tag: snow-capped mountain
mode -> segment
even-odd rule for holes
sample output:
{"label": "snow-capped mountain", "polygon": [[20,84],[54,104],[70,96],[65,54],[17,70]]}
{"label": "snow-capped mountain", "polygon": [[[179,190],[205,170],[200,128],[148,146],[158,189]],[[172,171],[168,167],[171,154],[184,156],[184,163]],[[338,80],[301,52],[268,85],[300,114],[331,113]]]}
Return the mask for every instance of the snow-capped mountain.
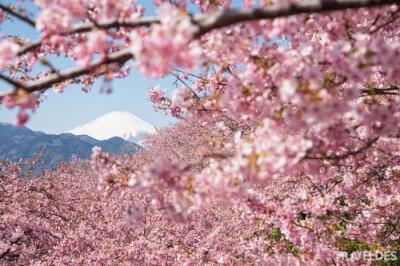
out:
{"label": "snow-capped mountain", "polygon": [[106,140],[113,137],[119,137],[132,142],[139,143],[142,138],[147,135],[156,132],[155,128],[141,119],[130,113],[126,112],[119,111],[115,111],[106,114],[88,123],[73,129],[67,132],[76,135],[87,135],[98,140]]}
{"label": "snow-capped mountain", "polygon": [[20,159],[35,158],[35,155],[42,151],[44,161],[36,165],[34,169],[38,170],[42,167],[49,169],[60,163],[60,159],[69,162],[74,154],[78,158],[86,159],[91,155],[93,146],[99,146],[102,151],[114,154],[130,154],[137,151],[141,148],[135,144],[118,137],[114,137],[106,140],[97,140],[86,135],[76,136],[70,133],[65,133],[58,135],[45,133],[31,130],[26,127],[16,127],[11,124],[0,122],[0,161],[9,160],[16,163]]}

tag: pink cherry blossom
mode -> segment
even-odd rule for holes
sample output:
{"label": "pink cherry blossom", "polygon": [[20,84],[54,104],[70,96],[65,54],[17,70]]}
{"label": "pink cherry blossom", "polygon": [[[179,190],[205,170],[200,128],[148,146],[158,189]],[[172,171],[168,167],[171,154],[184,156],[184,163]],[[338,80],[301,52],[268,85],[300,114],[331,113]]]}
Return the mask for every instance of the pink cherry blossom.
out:
{"label": "pink cherry blossom", "polygon": [[90,52],[94,53],[95,52],[106,52],[109,47],[108,40],[107,41],[108,37],[107,34],[103,31],[93,31],[95,32],[91,32],[88,36],[87,44],[87,48]]}
{"label": "pink cherry blossom", "polygon": [[42,31],[49,31],[58,33],[62,33],[67,31],[71,25],[72,21],[71,20],[70,14],[67,9],[65,9],[59,6],[55,5],[47,9],[45,9],[40,12],[36,22],[36,26],[37,30]]}
{"label": "pink cherry blossom", "polygon": [[28,121],[29,117],[30,116],[26,113],[25,109],[21,109],[18,114],[17,120],[16,120],[15,124],[18,126],[22,126]]}
{"label": "pink cherry blossom", "polygon": [[15,44],[12,42],[8,40],[2,40],[4,41],[0,42],[0,69],[4,68],[5,67],[14,60],[14,59],[17,55],[19,49],[19,45]]}
{"label": "pink cherry blossom", "polygon": [[4,96],[1,102],[2,104],[3,105],[8,108],[12,108],[16,106],[17,103],[16,102],[14,99],[14,97],[10,95],[5,95],[7,96]]}

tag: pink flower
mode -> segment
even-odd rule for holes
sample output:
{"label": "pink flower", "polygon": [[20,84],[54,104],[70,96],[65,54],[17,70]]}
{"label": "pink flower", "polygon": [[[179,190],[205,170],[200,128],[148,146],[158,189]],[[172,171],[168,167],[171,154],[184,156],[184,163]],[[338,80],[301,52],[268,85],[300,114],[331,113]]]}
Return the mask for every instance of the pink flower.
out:
{"label": "pink flower", "polygon": [[16,44],[8,40],[4,40],[4,41],[0,43],[0,69],[4,68],[7,64],[11,63],[17,55],[19,49],[19,45]]}
{"label": "pink flower", "polygon": [[124,1],[116,0],[97,0],[99,1],[94,1],[96,6],[98,7],[98,14],[100,19],[112,18],[117,17],[119,13],[125,2]]}
{"label": "pink flower", "polygon": [[89,50],[86,45],[82,44],[78,44],[78,45],[74,47],[73,51],[76,57],[77,63],[80,66],[85,67],[89,67],[92,56],[90,51]]}
{"label": "pink flower", "polygon": [[52,2],[49,0],[34,0],[35,4],[39,6],[40,8],[44,8],[48,7],[48,5]]}
{"label": "pink flower", "polygon": [[16,103],[14,97],[10,95],[5,95],[2,100],[1,102],[2,104],[3,105],[8,108],[12,108],[15,107]]}
{"label": "pink flower", "polygon": [[256,1],[254,0],[243,0],[243,3],[244,7],[249,8],[251,8],[254,3],[255,5]]}
{"label": "pink flower", "polygon": [[37,30],[42,31],[50,31],[59,33],[66,32],[69,28],[71,24],[71,19],[70,14],[67,9],[62,8],[58,6],[52,6],[51,8],[45,9],[40,12],[38,17],[36,21],[36,26]]}
{"label": "pink flower", "polygon": [[61,0],[59,4],[64,8],[69,11],[71,15],[77,19],[82,19],[85,15],[87,11],[88,1],[89,0],[73,0],[75,1],[67,0]]}
{"label": "pink flower", "polygon": [[[169,73],[174,65],[182,68],[186,70],[190,70],[194,68],[200,59],[202,54],[201,50],[196,43],[192,42],[193,38],[192,33],[194,29],[189,17],[180,17],[178,8],[168,4],[163,4],[159,10],[161,18],[161,24],[153,25],[148,32],[133,32],[131,36],[132,46],[131,44],[132,52],[136,60],[139,70],[149,77],[160,77]],[[142,34],[148,34],[145,36]]]}
{"label": "pink flower", "polygon": [[29,116],[26,112],[24,108],[21,108],[21,109],[17,117],[16,122],[15,121],[16,126],[22,126],[28,121],[29,117]]}
{"label": "pink flower", "polygon": [[96,52],[105,52],[107,51],[109,47],[108,36],[103,30],[98,30],[100,31],[94,31],[89,33],[87,43],[87,47],[89,51],[93,53]]}
{"label": "pink flower", "polygon": [[37,97],[33,92],[26,97],[22,98],[19,102],[19,106],[22,108],[27,108],[34,109],[36,108],[38,104]]}
{"label": "pink flower", "polygon": [[92,149],[91,160],[94,161],[98,160],[99,156],[101,152],[101,148],[97,146],[94,146]]}
{"label": "pink flower", "polygon": [[290,101],[291,97],[295,94],[296,90],[296,86],[294,81],[288,80],[287,79],[282,82],[282,86],[280,87],[280,91],[281,99],[286,102],[289,101]]}
{"label": "pink flower", "polygon": [[154,103],[158,103],[159,102],[164,98],[167,91],[167,89],[166,88],[162,89],[160,89],[160,85],[156,85],[158,86],[148,88],[151,91],[147,92],[147,93],[149,97],[149,100]]}
{"label": "pink flower", "polygon": [[50,42],[51,44],[56,45],[60,44],[64,42],[64,38],[60,35],[53,35],[52,37],[51,35]]}

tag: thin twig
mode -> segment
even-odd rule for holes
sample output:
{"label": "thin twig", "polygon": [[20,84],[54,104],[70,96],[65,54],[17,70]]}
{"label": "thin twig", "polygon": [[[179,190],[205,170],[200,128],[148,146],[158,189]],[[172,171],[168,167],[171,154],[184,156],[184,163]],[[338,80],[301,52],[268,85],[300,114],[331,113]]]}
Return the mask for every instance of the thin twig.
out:
{"label": "thin twig", "polygon": [[175,74],[171,72],[172,75],[174,76],[181,82],[190,90],[197,100],[200,100],[200,98],[193,89],[180,78],[179,75]]}
{"label": "thin twig", "polygon": [[385,23],[382,24],[378,26],[373,30],[369,32],[369,34],[373,34],[384,28],[394,22],[398,19],[400,18],[400,16],[395,16],[393,17]]}
{"label": "thin twig", "polygon": [[347,152],[347,153],[340,155],[326,156],[321,155],[319,156],[311,155],[307,155],[303,158],[305,159],[318,160],[338,160],[346,158],[353,155],[357,155],[357,154],[361,153],[373,145],[379,138],[380,137],[374,137],[374,138],[367,142],[366,143],[364,146],[356,150]]}

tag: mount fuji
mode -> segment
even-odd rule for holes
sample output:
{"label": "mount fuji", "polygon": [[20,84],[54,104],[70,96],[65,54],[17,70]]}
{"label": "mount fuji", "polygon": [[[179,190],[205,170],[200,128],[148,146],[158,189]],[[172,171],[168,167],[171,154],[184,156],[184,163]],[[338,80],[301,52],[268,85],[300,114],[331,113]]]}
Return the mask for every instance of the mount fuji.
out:
{"label": "mount fuji", "polygon": [[50,169],[64,161],[69,162],[74,155],[78,158],[87,159],[90,155],[94,146],[100,147],[102,151],[112,154],[131,154],[136,152],[141,148],[137,144],[124,140],[119,137],[115,137],[105,140],[97,140],[89,136],[85,135],[76,136],[70,133],[63,133],[59,135],[51,134],[47,134],[43,132],[31,130],[25,127],[16,127],[11,124],[0,122],[0,162],[8,160],[16,162],[22,159],[34,158],[39,152],[44,160],[34,166],[35,171],[43,168]]}
{"label": "mount fuji", "polygon": [[106,114],[90,122],[81,126],[75,128],[66,132],[76,135],[86,135],[98,140],[106,140],[115,137],[119,137],[125,140],[130,141],[135,143],[139,143],[141,139],[145,136],[156,132],[156,129],[151,125],[141,119],[130,113],[121,111],[115,111]]}

